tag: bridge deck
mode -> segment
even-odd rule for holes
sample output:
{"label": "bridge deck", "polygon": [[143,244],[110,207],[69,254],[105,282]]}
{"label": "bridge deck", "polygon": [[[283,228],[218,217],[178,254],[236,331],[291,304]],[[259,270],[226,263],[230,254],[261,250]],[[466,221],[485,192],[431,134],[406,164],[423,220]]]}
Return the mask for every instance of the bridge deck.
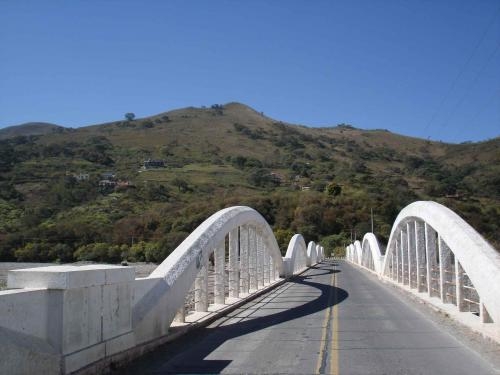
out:
{"label": "bridge deck", "polygon": [[337,263],[326,261],[300,276],[251,302],[205,328],[190,334],[180,340],[166,345],[119,370],[119,374],[218,373],[239,374],[243,373],[352,374],[489,374],[496,373],[491,366],[478,355],[403,301],[391,287],[373,281],[371,276],[344,262]]}

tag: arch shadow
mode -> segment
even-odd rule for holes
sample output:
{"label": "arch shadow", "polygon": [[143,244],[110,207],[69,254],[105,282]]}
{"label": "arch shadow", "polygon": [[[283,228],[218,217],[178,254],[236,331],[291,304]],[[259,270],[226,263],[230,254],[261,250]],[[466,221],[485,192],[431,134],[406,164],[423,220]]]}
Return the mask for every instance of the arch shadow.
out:
{"label": "arch shadow", "polygon": [[[343,289],[326,284],[310,281],[311,277],[333,274],[341,272],[337,269],[330,269],[335,263],[324,261],[324,263],[311,267],[314,272],[310,274],[297,276],[290,279],[287,284],[309,286],[322,292],[317,298],[302,305],[280,312],[252,319],[216,327],[204,327],[189,333],[173,342],[160,346],[150,353],[133,362],[126,368],[120,368],[119,374],[146,374],[150,373],[159,374],[214,374],[219,373],[230,364],[231,360],[206,360],[205,358],[227,341],[238,337],[289,321],[301,318],[329,308],[340,303],[348,298],[348,293]],[[258,298],[257,303],[262,299]]]}

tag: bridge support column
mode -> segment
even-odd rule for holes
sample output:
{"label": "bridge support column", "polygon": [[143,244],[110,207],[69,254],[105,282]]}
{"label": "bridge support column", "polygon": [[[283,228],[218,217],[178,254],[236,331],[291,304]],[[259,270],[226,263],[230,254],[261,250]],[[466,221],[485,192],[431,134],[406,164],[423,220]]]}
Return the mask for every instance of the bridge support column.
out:
{"label": "bridge support column", "polygon": [[225,304],[225,240],[223,240],[216,248],[214,251],[215,278],[214,291],[214,304]]}
{"label": "bridge support column", "polygon": [[174,319],[175,322],[184,323],[185,321],[186,313],[185,304],[182,305],[182,306],[177,312]]}
{"label": "bridge support column", "polygon": [[415,234],[415,222],[411,222],[407,223],[407,235],[408,257],[408,284],[410,288],[418,288],[417,277],[416,273],[417,271],[416,257]]}
{"label": "bridge support column", "polygon": [[399,283],[403,282],[402,281],[401,274],[402,262],[401,258],[400,241],[397,237],[395,240],[395,247],[394,251],[396,258],[396,281]]}
{"label": "bridge support column", "polygon": [[437,257],[439,254],[437,251],[437,235],[434,229],[425,222],[425,232],[426,254],[427,281],[427,285],[429,296],[434,297],[440,297],[440,283],[439,268],[437,262]]}
{"label": "bridge support column", "polygon": [[408,250],[408,246],[407,233],[403,230],[401,230],[401,239],[400,244],[401,248],[402,270],[402,281],[403,285],[409,285],[409,267]]}
{"label": "bridge support column", "polygon": [[267,246],[264,245],[263,252],[263,284],[267,286],[270,282],[270,271],[271,273],[270,264],[270,257],[269,252]]}
{"label": "bridge support column", "polygon": [[239,298],[239,286],[240,288],[239,279],[239,272],[238,261],[239,245],[238,247],[239,239],[239,234],[238,228],[232,229],[229,234],[229,296],[235,298]]}
{"label": "bridge support column", "polygon": [[250,283],[249,287],[250,291],[255,291],[258,289],[257,278],[257,249],[256,232],[256,228],[250,225],[249,230],[249,276]]}
{"label": "bridge support column", "polygon": [[241,293],[248,294],[249,292],[249,229],[247,225],[240,227],[240,271]]}
{"label": "bridge support column", "polygon": [[415,238],[416,260],[417,289],[418,292],[423,292],[427,290],[426,264],[426,257],[425,234],[425,229],[424,222],[420,221],[415,221]]}
{"label": "bridge support column", "polygon": [[456,304],[459,311],[460,312],[466,311],[467,310],[465,305],[464,296],[464,279],[463,277],[464,271],[460,263],[457,258],[456,256],[455,258],[455,275],[456,297]]}
{"label": "bridge support column", "polygon": [[200,312],[206,312],[208,309],[208,260],[203,259],[203,265],[198,274],[195,280],[195,311]]}
{"label": "bridge support column", "polygon": [[257,288],[260,289],[264,286],[264,274],[263,276],[264,271],[263,267],[264,261],[264,247],[262,233],[260,230],[257,230],[256,236],[257,260],[256,264],[257,272]]}
{"label": "bridge support column", "polygon": [[276,280],[276,270],[273,258],[271,257],[269,258],[270,276],[270,281],[273,282]]}
{"label": "bridge support column", "polygon": [[453,256],[451,251],[447,245],[439,235],[439,255],[440,277],[440,292],[441,299],[443,303],[453,303],[455,295],[455,286],[454,263]]}
{"label": "bridge support column", "polygon": [[493,321],[491,317],[483,303],[481,299],[480,300],[480,309],[479,313],[480,317],[482,323],[493,323]]}

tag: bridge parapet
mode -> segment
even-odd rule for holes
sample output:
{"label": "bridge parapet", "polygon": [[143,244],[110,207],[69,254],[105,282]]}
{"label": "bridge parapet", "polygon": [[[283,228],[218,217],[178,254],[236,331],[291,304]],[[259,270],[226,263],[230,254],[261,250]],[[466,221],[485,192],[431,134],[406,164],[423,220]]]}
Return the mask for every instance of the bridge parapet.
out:
{"label": "bridge parapet", "polygon": [[98,265],[74,266],[56,266],[9,271],[8,290],[0,292],[0,346],[2,350],[0,373],[36,373],[57,374],[77,371],[90,365],[96,368],[107,366],[116,358],[133,357],[165,341],[171,328],[202,321],[216,312],[243,301],[322,260],[324,250],[313,242],[309,255],[303,236],[295,235],[291,240],[285,257],[281,256],[274,234],[264,218],[250,207],[232,207],[218,212],[206,220],[192,233],[146,278],[136,278],[133,267]]}
{"label": "bridge parapet", "polygon": [[435,202],[422,202],[413,203],[404,208],[397,217],[392,229],[385,255],[381,255],[381,248],[372,233],[365,234],[362,246],[358,241],[346,248],[346,259],[374,272],[382,279],[391,281],[414,292],[422,298],[446,311],[474,329],[500,342],[500,258],[500,254],[469,225],[454,212]]}

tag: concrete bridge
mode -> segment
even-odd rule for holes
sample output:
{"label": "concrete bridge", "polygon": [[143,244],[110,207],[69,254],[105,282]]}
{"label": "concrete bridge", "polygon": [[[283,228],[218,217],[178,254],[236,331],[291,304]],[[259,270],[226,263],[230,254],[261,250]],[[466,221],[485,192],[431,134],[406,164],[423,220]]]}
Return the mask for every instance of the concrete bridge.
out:
{"label": "concrete bridge", "polygon": [[[204,222],[147,278],[135,278],[133,268],[113,266],[62,266],[10,271],[8,281],[9,290],[0,292],[0,373],[93,373],[112,369],[146,353],[150,353],[120,369],[115,373],[337,373],[356,374],[365,373],[486,374],[495,373],[498,346],[492,341],[488,359],[483,358],[461,341],[456,339],[419,311],[419,307],[407,303],[396,284],[421,295],[426,295],[415,280],[423,279],[423,273],[413,276],[422,266],[422,238],[430,238],[427,259],[435,242],[443,274],[453,262],[447,261],[455,248],[454,239],[468,247],[454,252],[458,254],[472,252],[472,256],[460,255],[459,266],[468,272],[468,280],[462,275],[463,285],[474,289],[479,310],[465,313],[480,322],[472,328],[498,340],[497,309],[500,293],[496,277],[500,275],[499,256],[475,232],[465,231],[470,241],[457,234],[449,238],[448,230],[458,222],[440,216],[445,208],[428,202],[418,202],[404,209],[396,221],[386,255],[382,253],[374,235],[366,235],[362,245],[358,242],[348,248],[347,261],[324,259],[324,248],[311,242],[307,245],[299,233],[290,242],[285,257],[281,256],[271,228],[257,212],[247,207],[233,207],[218,212]],[[468,262],[476,263],[488,272],[497,272],[491,282],[497,286],[483,292],[482,285]],[[435,207],[436,211],[422,211],[421,205]],[[484,251],[488,251],[489,263],[482,260]],[[455,300],[474,300],[468,294]],[[444,275],[441,284],[453,279]],[[422,222],[425,236],[421,236]]]}

